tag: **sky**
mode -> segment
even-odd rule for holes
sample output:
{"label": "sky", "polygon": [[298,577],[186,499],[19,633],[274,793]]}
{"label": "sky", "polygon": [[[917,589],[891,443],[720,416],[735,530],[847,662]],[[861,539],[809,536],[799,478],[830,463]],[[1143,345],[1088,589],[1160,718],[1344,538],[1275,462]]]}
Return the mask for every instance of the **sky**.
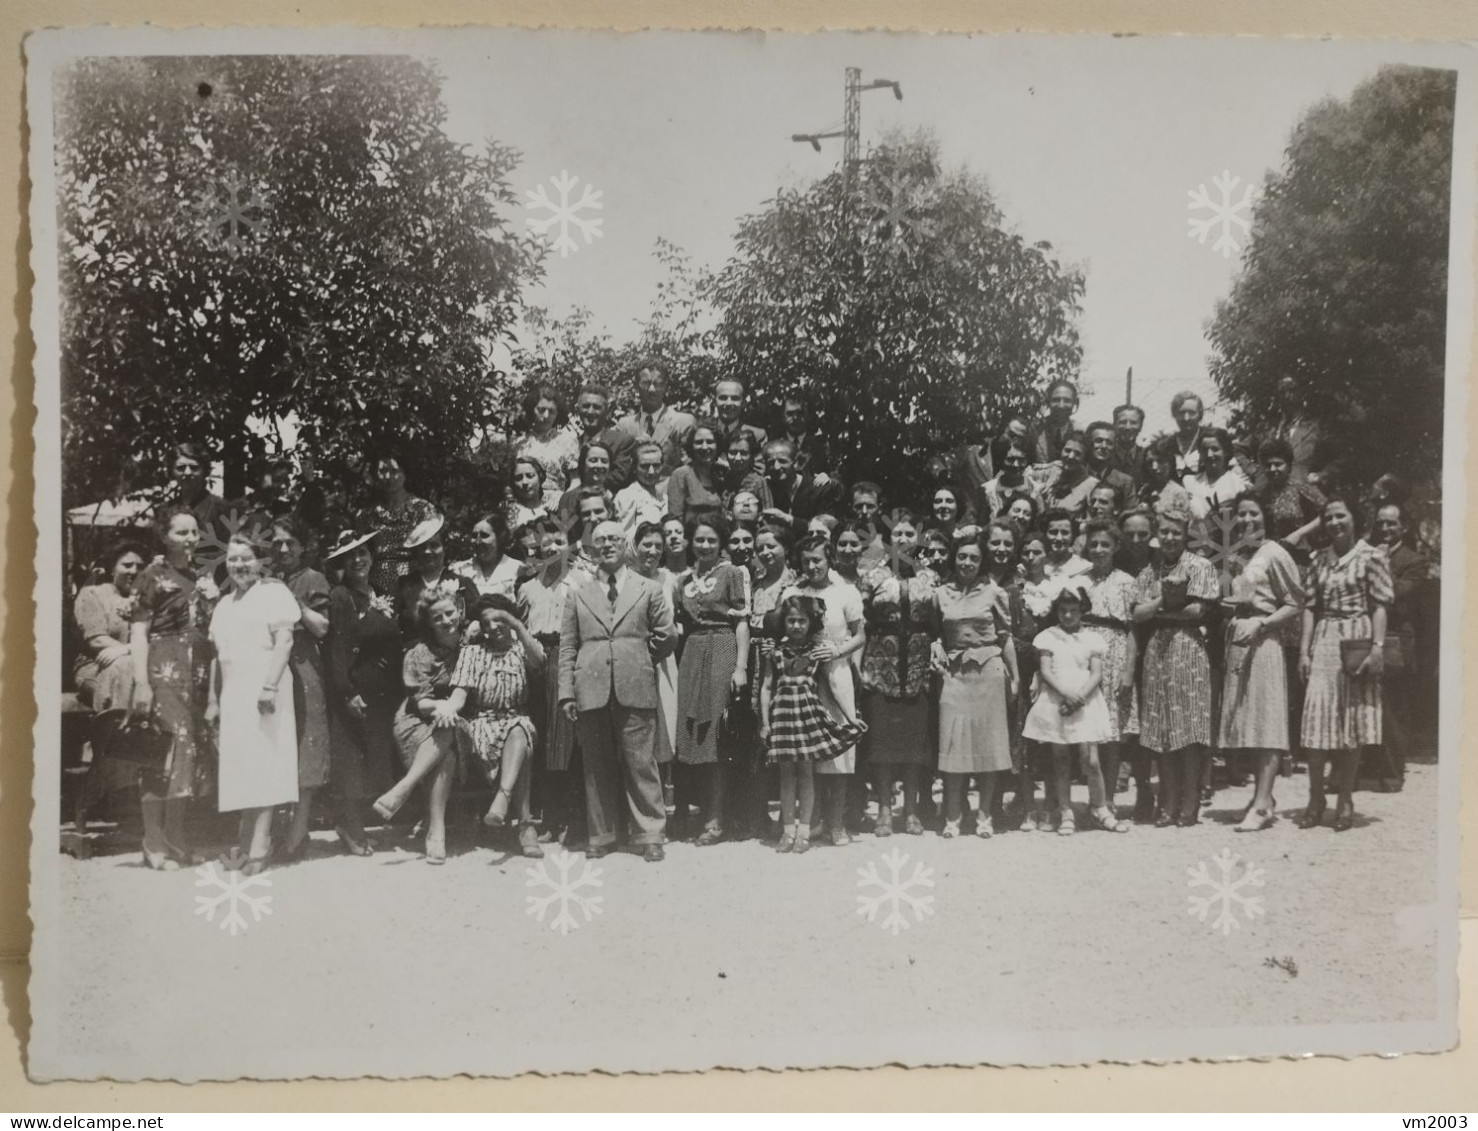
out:
{"label": "sky", "polygon": [[1134,368],[1134,400],[1147,408],[1146,434],[1170,427],[1169,399],[1183,388],[1202,394],[1218,420],[1203,328],[1234,279],[1239,263],[1189,235],[1189,194],[1200,186],[1219,199],[1213,178],[1228,172],[1246,185],[1279,167],[1292,130],[1305,110],[1324,97],[1343,98],[1403,49],[1387,44],[1177,38],[985,37],[847,33],[808,36],[759,33],[633,34],[530,31],[454,34],[431,57],[443,75],[450,135],[471,145],[493,138],[523,153],[512,182],[522,201],[539,185],[557,199],[551,179],[567,172],[601,192],[602,235],[568,256],[549,255],[545,280],[527,298],[559,314],[582,305],[619,341],[629,336],[649,310],[662,271],[652,254],[659,236],[678,244],[696,263],[717,268],[728,258],[738,217],[760,209],[781,187],[799,187],[831,171],[840,160],[840,140],[824,142],[821,154],[789,137],[840,126],[845,66],[902,84],[902,102],[886,89],[862,94],[862,152],[893,128],[927,128],[938,139],[946,167],[965,166],[987,178],[1009,225],[1031,241],[1044,240],[1087,277],[1079,329],[1084,347],[1082,424],[1105,415],[1123,398],[1126,367]]}

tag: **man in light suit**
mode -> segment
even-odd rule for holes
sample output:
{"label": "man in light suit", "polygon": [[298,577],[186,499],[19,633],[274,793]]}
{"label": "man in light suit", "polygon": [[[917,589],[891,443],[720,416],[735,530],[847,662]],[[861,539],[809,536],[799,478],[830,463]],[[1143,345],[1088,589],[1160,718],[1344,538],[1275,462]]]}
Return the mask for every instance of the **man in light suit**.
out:
{"label": "man in light suit", "polygon": [[623,564],[627,545],[620,523],[607,520],[597,525],[593,540],[598,566],[595,576],[574,586],[565,600],[560,640],[559,695],[561,708],[576,725],[583,756],[589,837],[588,859],[602,857],[615,849],[620,784],[624,786],[633,832],[632,843],[643,847],[646,862],[664,859],[665,809],[655,750],[658,691],[654,665],[675,647],[674,611],[661,586],[638,575]]}

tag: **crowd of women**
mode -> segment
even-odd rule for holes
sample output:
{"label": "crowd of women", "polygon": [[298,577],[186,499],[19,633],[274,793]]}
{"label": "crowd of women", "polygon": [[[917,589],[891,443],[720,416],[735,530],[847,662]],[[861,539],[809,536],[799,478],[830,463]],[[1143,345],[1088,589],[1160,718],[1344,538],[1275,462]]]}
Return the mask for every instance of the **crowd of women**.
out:
{"label": "crowd of women", "polygon": [[[1176,432],[1145,446],[1137,406],[1080,429],[1072,384],[1053,384],[1042,420],[1010,419],[999,435],[930,461],[935,488],[912,510],[868,482],[841,483],[802,397],[788,399],[774,436],[746,421],[743,386],[720,381],[710,419],[668,406],[664,366],[648,361],[637,372],[638,411],[613,422],[606,389],[582,389],[573,425],[555,389],[533,387],[507,476],[470,530],[450,530],[435,503],[410,492],[397,458],[370,461],[375,503],[329,532],[306,504],[267,494],[241,503],[252,523],[226,523],[227,503],[207,489],[211,453],[181,443],[174,466],[175,500],[157,513],[153,534],[119,541],[75,599],[77,694],[94,711],[94,759],[137,763],[145,863],[167,871],[201,858],[186,819],[193,804],[241,814],[241,867],[250,871],[305,855],[314,821],[328,821],[347,853],[369,856],[378,846],[366,826],[414,824],[429,863],[446,860],[448,802],[463,793],[529,857],[551,842],[580,844],[585,820],[576,711],[559,697],[560,641],[573,588],[599,576],[617,605],[612,556],[659,587],[679,642],[633,661],[654,669],[659,698],[651,753],[665,791],[656,833],[643,824],[641,840],[769,837],[782,853],[847,843],[856,832],[991,836],[1005,829],[1130,832],[1116,804],[1122,781],[1135,783],[1134,823],[1193,826],[1226,773],[1253,773],[1253,795],[1235,828],[1260,832],[1278,820],[1274,790],[1294,754],[1307,759],[1308,791],[1297,825],[1319,827],[1333,791],[1337,832],[1356,824],[1352,795],[1362,759],[1386,772],[1403,751],[1419,662],[1408,602],[1429,572],[1395,479],[1356,499],[1292,479],[1293,449],[1278,437],[1249,448],[1202,421],[1198,397],[1175,398]],[[1087,808],[1072,805],[1074,784],[1086,785]]]}

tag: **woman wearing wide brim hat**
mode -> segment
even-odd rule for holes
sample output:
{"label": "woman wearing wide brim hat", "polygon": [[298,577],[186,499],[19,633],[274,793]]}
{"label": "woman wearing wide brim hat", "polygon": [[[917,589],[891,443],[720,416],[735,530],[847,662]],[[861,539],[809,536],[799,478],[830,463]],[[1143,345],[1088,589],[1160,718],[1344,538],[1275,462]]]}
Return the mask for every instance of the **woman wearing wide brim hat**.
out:
{"label": "woman wearing wide brim hat", "polygon": [[471,580],[452,571],[448,563],[444,539],[445,519],[438,513],[418,523],[403,540],[403,548],[409,557],[409,571],[401,577],[395,598],[397,618],[403,641],[409,647],[420,639],[420,626],[417,612],[422,595],[430,588],[438,587],[446,591],[456,602],[462,623],[469,623],[479,596],[476,586]]}
{"label": "woman wearing wide brim hat", "polygon": [[325,556],[327,563],[342,570],[340,582],[331,590],[329,603],[328,672],[331,765],[329,778],[339,802],[338,837],[352,855],[368,855],[374,850],[364,830],[364,813],[370,801],[385,791],[398,775],[398,761],[393,735],[394,713],[403,694],[401,683],[402,644],[390,596],[377,592],[372,583],[377,530],[353,529],[340,532]]}

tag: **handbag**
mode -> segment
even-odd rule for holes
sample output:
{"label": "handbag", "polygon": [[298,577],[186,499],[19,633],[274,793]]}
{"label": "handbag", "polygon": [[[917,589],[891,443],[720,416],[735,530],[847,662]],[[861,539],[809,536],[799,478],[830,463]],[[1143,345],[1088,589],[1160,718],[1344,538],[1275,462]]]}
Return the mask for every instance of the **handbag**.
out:
{"label": "handbag", "polygon": [[[143,770],[161,772],[165,770],[171,757],[174,741],[174,733],[161,729],[153,719],[145,720],[130,719],[128,710],[121,709],[103,713],[99,718],[98,734],[102,735],[100,757],[115,762],[136,766]],[[107,716],[119,716],[115,726]]]}
{"label": "handbag", "polygon": [[1341,661],[1346,674],[1353,677],[1358,675],[1360,667],[1369,655],[1373,646],[1373,640],[1369,638],[1340,640]]}

